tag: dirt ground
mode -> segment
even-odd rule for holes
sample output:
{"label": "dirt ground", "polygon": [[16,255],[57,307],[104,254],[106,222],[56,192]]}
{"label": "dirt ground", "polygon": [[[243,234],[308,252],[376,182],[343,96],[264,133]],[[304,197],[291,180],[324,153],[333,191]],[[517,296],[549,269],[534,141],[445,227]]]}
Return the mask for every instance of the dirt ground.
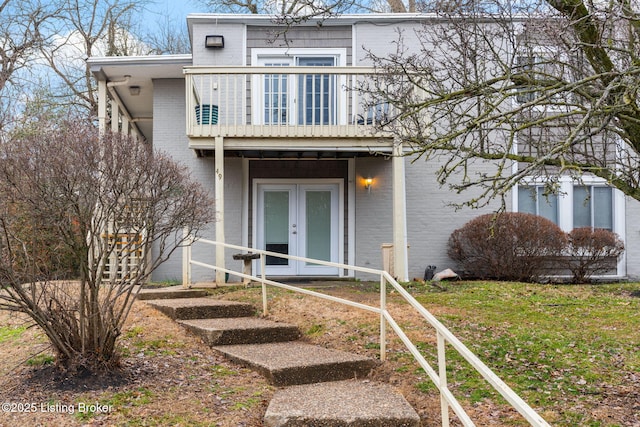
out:
{"label": "dirt ground", "polygon": [[[125,354],[120,371],[107,375],[68,378],[58,373],[52,365],[32,366],[24,362],[38,353],[50,354],[46,340],[35,328],[27,330],[19,337],[2,343],[0,355],[0,401],[4,404],[0,415],[0,426],[115,426],[119,425],[160,426],[260,426],[263,414],[274,390],[260,375],[227,362],[211,349],[168,318],[141,302],[136,302],[123,335],[121,351]],[[0,311],[0,325],[21,325],[25,320]],[[90,409],[98,409],[98,415],[89,414]]]}
{"label": "dirt ground", "polygon": [[[33,363],[51,354],[45,337],[34,327],[12,337],[0,339],[0,401],[3,405],[0,415],[0,426],[208,426],[235,427],[261,426],[264,413],[275,390],[259,375],[229,363],[194,336],[163,315],[141,302],[136,302],[121,339],[122,369],[108,375],[68,378],[61,374],[50,364]],[[305,340],[321,345],[379,358],[379,319],[375,314],[307,297],[282,294],[269,300],[269,318],[299,325]],[[371,374],[371,379],[388,382],[398,388],[421,416],[421,426],[440,426],[440,402],[434,386],[416,387],[430,382],[427,375],[421,371],[398,340],[391,338],[387,350],[387,362],[378,366]],[[526,425],[515,411],[504,405],[486,399],[467,410],[478,426],[505,425]],[[391,299],[389,309],[410,337],[419,334],[422,342],[435,345],[435,336],[425,335],[424,328],[413,327],[417,317]],[[377,305],[379,294],[373,289],[336,286],[322,291],[365,303]],[[217,298],[250,301],[259,308],[260,293],[257,288],[221,294]],[[0,311],[0,327],[19,327],[25,324],[25,318]],[[543,414],[551,422],[555,415],[551,409]],[[437,316],[446,308],[436,309],[432,312]],[[629,425],[622,420],[618,425]]]}

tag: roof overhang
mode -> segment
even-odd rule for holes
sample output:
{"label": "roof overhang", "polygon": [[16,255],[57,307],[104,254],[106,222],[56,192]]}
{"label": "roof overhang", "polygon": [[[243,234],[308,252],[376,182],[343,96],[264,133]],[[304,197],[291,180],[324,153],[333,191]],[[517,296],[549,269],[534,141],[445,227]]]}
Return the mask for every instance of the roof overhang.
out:
{"label": "roof overhang", "polygon": [[[151,142],[153,133],[153,81],[157,79],[184,79],[183,68],[192,65],[192,55],[164,55],[129,57],[93,57],[86,60],[96,80],[108,82],[109,90],[114,92],[144,137]],[[129,88],[139,86],[139,92],[136,96]]]}

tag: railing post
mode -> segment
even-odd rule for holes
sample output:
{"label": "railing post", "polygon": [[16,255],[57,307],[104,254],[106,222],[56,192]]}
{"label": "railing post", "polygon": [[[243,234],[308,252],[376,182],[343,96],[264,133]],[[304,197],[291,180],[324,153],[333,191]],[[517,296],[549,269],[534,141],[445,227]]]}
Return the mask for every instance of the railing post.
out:
{"label": "railing post", "polygon": [[265,257],[264,253],[260,253],[260,264],[262,292],[263,306],[263,314],[265,317],[268,313],[267,300],[267,292],[265,280],[266,280],[265,267],[266,266]]}
{"label": "railing post", "polygon": [[385,362],[386,358],[386,321],[385,317],[386,309],[386,280],[382,273],[380,276],[380,335],[380,360]]}
{"label": "railing post", "polygon": [[437,335],[437,348],[438,356],[439,378],[439,387],[441,399],[441,407],[442,427],[449,427],[449,405],[442,390],[444,390],[448,388],[447,380],[446,351],[445,344],[445,340],[442,334],[438,330]]}
{"label": "railing post", "polygon": [[192,274],[191,273],[191,264],[192,252],[193,236],[189,235],[186,229],[184,231],[185,235],[183,251],[183,276],[182,280],[183,288],[187,288],[191,287]]}

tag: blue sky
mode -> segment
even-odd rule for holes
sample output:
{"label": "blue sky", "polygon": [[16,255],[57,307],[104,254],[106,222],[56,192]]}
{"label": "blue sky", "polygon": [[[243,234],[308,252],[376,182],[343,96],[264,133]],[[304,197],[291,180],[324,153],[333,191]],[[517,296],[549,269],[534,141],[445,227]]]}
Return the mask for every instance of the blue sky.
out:
{"label": "blue sky", "polygon": [[154,26],[166,15],[172,16],[175,21],[181,25],[186,25],[186,18],[187,14],[192,13],[203,12],[205,8],[198,7],[196,2],[181,0],[154,0],[147,5],[147,11],[144,16],[145,21],[142,25],[149,26]]}

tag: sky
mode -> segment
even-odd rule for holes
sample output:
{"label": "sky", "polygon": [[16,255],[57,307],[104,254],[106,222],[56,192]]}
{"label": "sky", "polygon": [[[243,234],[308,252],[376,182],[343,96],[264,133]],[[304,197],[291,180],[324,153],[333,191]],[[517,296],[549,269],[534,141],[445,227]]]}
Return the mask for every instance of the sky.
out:
{"label": "sky", "polygon": [[195,2],[182,0],[151,0],[147,6],[147,10],[144,15],[144,19],[143,26],[152,27],[161,21],[162,17],[167,15],[171,16],[181,25],[186,25],[186,16],[191,13],[203,12],[203,9],[197,7]]}

